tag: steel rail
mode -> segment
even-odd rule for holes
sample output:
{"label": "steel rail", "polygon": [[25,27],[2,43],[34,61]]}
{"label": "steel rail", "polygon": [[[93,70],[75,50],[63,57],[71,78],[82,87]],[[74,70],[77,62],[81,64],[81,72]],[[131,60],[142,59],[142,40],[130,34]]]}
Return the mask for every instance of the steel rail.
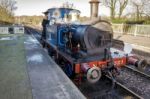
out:
{"label": "steel rail", "polygon": [[[117,81],[115,81],[115,84],[120,87],[122,88],[134,96],[139,99],[145,99],[133,91],[129,89],[129,88]],[[110,78],[107,74],[106,76],[107,78],[111,80],[112,80],[111,77]]]}
{"label": "steel rail", "polygon": [[147,78],[150,79],[150,75],[147,74],[138,70],[128,66],[129,65],[124,65],[125,67],[126,68],[131,70],[141,75],[142,75]]}

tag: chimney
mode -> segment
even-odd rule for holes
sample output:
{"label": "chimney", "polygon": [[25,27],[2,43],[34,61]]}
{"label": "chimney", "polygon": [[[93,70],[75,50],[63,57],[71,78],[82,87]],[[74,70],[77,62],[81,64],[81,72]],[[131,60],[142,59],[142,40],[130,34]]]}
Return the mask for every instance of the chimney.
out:
{"label": "chimney", "polygon": [[99,3],[101,3],[97,0],[92,0],[88,3],[90,3],[91,9],[91,19],[97,18],[98,16],[98,11]]}

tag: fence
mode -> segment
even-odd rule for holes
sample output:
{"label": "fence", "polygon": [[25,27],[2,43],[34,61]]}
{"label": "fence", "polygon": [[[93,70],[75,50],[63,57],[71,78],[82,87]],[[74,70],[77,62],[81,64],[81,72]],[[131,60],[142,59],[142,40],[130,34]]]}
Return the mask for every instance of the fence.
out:
{"label": "fence", "polygon": [[24,26],[0,26],[0,34],[17,34],[15,33],[19,34],[17,33],[21,34],[19,33],[23,34],[24,32]]}
{"label": "fence", "polygon": [[150,37],[150,25],[137,25],[123,24],[112,24],[112,26],[114,33],[125,34],[127,34],[137,36],[143,36]]}

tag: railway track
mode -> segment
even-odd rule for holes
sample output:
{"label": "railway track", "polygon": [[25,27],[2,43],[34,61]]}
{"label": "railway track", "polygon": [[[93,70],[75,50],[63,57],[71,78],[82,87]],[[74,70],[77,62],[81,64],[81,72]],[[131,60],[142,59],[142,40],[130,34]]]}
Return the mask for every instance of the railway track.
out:
{"label": "railway track", "polygon": [[142,72],[132,68],[128,66],[126,66],[123,68],[122,69],[119,76],[116,78],[116,80],[118,83],[119,84],[126,87],[127,89],[140,96],[141,97],[143,97],[145,99],[149,99],[150,95],[150,76]]}
{"label": "railway track", "polygon": [[[150,92],[150,75],[149,75],[134,68],[135,67],[125,65],[122,71],[121,70],[121,75],[119,76],[119,80],[117,77],[117,80],[115,82],[116,86],[118,86],[126,91],[130,94],[131,94],[132,97],[139,99],[149,99],[150,95],[149,96]],[[110,80],[112,79],[108,76],[105,77],[109,78]],[[146,78],[146,83],[145,81]],[[124,75],[125,74],[127,75]],[[136,76],[133,76],[134,75]]]}
{"label": "railway track", "polygon": [[[136,73],[138,73],[144,76],[149,79],[150,79],[150,75],[144,72],[140,71],[139,70],[134,67],[136,66],[131,66],[125,65],[125,68],[129,69],[135,72]],[[149,67],[148,66],[148,68],[149,68]],[[146,67],[146,69],[147,69],[147,68]]]}
{"label": "railway track", "polygon": [[127,87],[123,85],[118,82],[117,81],[115,85],[113,89],[112,87],[112,85],[111,78],[109,77],[102,77],[99,82],[98,82],[94,84],[90,84],[86,82],[84,82],[80,85],[78,86],[81,91],[87,98],[88,99],[142,99],[144,98],[135,93],[131,90],[127,88]]}
{"label": "railway track", "polygon": [[[115,84],[114,89],[118,89],[117,88],[123,91],[128,94],[128,98],[129,97],[132,99],[145,99],[139,95],[124,85],[117,81],[115,81]],[[113,80],[108,76],[105,77],[108,78],[109,80]]]}

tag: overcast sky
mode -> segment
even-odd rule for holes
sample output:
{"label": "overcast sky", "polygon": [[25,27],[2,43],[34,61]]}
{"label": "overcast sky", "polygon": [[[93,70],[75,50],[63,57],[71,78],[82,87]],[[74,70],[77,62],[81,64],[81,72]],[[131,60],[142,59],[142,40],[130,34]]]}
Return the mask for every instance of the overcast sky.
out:
{"label": "overcast sky", "polygon": [[[50,8],[55,7],[59,7],[65,2],[73,3],[76,9],[80,10],[81,12],[81,16],[90,16],[90,7],[89,0],[15,0],[17,1],[17,5],[15,5],[19,8],[15,11],[15,15],[18,15],[16,16],[21,15],[42,15],[42,11],[43,12]],[[99,6],[99,15],[109,15],[109,10],[106,8],[102,6]]]}

